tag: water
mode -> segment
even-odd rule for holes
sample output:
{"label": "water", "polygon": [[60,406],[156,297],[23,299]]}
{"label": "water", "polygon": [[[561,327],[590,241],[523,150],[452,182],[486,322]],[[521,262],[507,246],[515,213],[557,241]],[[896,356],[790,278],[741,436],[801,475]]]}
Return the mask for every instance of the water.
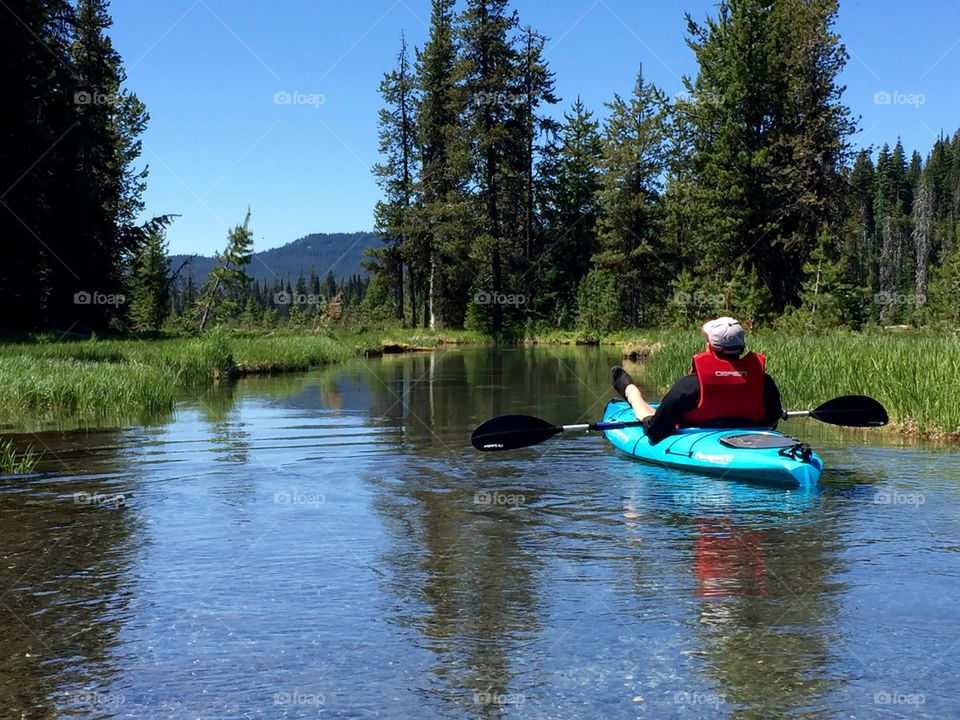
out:
{"label": "water", "polygon": [[605,373],[616,358],[598,349],[457,350],[352,363],[293,377],[251,379],[180,402],[175,416],[151,427],[40,433],[32,442],[48,447],[41,474],[0,480],[0,718],[263,718],[338,717],[441,718],[954,717],[960,650],[956,605],[960,599],[960,464],[953,450],[898,443],[799,421],[789,429],[821,450],[828,468],[818,493],[774,491],[652,468],[618,456],[600,437],[561,438],[512,454],[476,454],[468,444],[469,431],[487,417],[519,411],[566,423],[599,418],[610,395]]}

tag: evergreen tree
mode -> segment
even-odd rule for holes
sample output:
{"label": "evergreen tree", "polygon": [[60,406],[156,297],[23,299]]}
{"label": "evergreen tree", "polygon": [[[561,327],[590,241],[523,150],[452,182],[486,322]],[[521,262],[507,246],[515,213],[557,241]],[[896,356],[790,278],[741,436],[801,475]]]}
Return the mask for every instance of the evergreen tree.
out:
{"label": "evergreen tree", "polygon": [[694,214],[700,218],[694,242],[700,262],[697,271],[701,276],[732,277],[741,266],[749,277],[755,271],[768,288],[776,311],[798,299],[802,277],[800,272],[785,272],[784,268],[800,268],[809,257],[822,224],[832,222],[839,189],[839,171],[848,154],[847,139],[853,129],[847,108],[839,101],[843,88],[836,82],[847,56],[832,27],[836,14],[836,0],[804,0],[729,0],[721,3],[719,14],[700,25],[688,17],[689,41],[701,67],[697,78],[692,82],[688,118],[693,130],[691,167]]}
{"label": "evergreen tree", "polygon": [[64,0],[9,0],[1,11],[5,16],[0,25],[0,97],[5,98],[3,120],[0,124],[0,235],[4,243],[4,261],[0,265],[0,299],[7,310],[0,320],[0,328],[7,330],[38,329],[49,326],[49,295],[54,262],[67,273],[51,251],[58,244],[55,231],[60,220],[56,174],[59,168],[63,137],[73,131],[69,46],[72,9]]}
{"label": "evergreen tree", "polygon": [[160,329],[171,310],[171,280],[167,260],[167,243],[164,230],[170,221],[170,217],[159,217],[148,223],[144,229],[144,238],[132,263],[130,274],[126,285],[129,300],[128,313],[132,329],[138,332],[154,332]]}
{"label": "evergreen tree", "polygon": [[379,148],[382,161],[373,167],[378,183],[385,192],[385,200],[377,203],[375,210],[375,231],[388,246],[373,252],[375,260],[371,265],[375,272],[383,274],[394,293],[395,316],[402,320],[404,309],[404,256],[410,253],[406,246],[410,241],[410,213],[417,159],[414,81],[410,66],[405,38],[402,34],[396,69],[385,75],[380,87],[380,91],[386,105],[380,112],[379,131]]}
{"label": "evergreen tree", "polygon": [[[471,155],[474,160],[473,177],[479,234],[473,242],[472,257],[485,269],[477,275],[476,291],[490,293],[494,297],[516,290],[507,286],[518,266],[520,240],[511,210],[521,206],[523,168],[521,158],[522,134],[514,121],[513,103],[523,96],[517,80],[518,56],[510,38],[517,26],[516,14],[507,10],[507,0],[468,0],[466,8],[460,18],[459,31],[462,48],[459,71],[469,100],[464,119],[466,136],[471,144]],[[494,302],[481,308],[474,306],[474,310],[489,316],[489,330],[497,335],[504,327],[503,304]]]}
{"label": "evergreen tree", "polygon": [[[218,264],[211,270],[205,283],[197,308],[199,317],[198,330],[202,333],[211,317],[217,320],[225,319],[238,315],[242,307],[238,300],[251,281],[245,270],[253,255],[253,235],[249,228],[251,212],[248,208],[243,224],[235,227],[229,233],[227,246],[223,252],[216,253],[215,257]],[[288,299],[293,294],[288,280],[286,290]]]}
{"label": "evergreen tree", "polygon": [[619,278],[621,317],[629,325],[635,326],[650,318],[650,308],[662,305],[666,297],[666,288],[673,275],[673,269],[664,254],[661,242],[663,213],[662,201],[663,179],[667,164],[670,131],[666,98],[660,90],[643,79],[642,68],[638,73],[632,96],[626,100],[617,95],[607,106],[610,112],[603,133],[599,198],[601,212],[598,225],[599,250],[594,259],[596,266]]}
{"label": "evergreen tree", "polygon": [[411,324],[416,326],[418,319],[417,307],[422,307],[422,321],[424,325],[462,326],[471,278],[468,255],[473,231],[466,200],[466,183],[469,170],[469,154],[460,121],[466,102],[466,96],[457,78],[458,56],[454,16],[455,0],[433,0],[429,37],[422,51],[417,53],[416,75],[418,95],[417,131],[421,160],[421,172],[416,187],[415,230],[408,253],[411,294]]}
{"label": "evergreen tree", "polygon": [[589,270],[591,259],[597,248],[596,228],[598,212],[597,196],[600,186],[600,166],[603,150],[598,123],[578,97],[565,119],[560,138],[556,170],[547,174],[548,182],[545,201],[541,213],[545,227],[547,246],[539,263],[540,291],[536,299],[540,315],[555,325],[564,325],[573,321],[576,307],[576,293],[582,279]]}
{"label": "evergreen tree", "polygon": [[74,128],[61,140],[62,164],[58,170],[59,210],[51,251],[60,260],[51,264],[51,319],[55,326],[75,324],[100,329],[111,324],[112,307],[98,303],[79,305],[73,300],[76,292],[120,293],[128,265],[137,251],[142,236],[135,227],[135,218],[143,208],[142,195],[147,170],[134,168],[142,150],[139,139],[149,120],[144,107],[137,97],[122,87],[126,77],[120,57],[107,34],[112,24],[106,0],[78,0],[70,49]]}

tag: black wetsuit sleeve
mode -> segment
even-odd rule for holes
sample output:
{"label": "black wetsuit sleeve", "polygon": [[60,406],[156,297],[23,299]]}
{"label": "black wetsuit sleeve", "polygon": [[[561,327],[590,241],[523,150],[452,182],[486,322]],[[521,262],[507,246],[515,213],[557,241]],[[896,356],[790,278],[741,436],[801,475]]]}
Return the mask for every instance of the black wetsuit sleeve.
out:
{"label": "black wetsuit sleeve", "polygon": [[695,374],[690,374],[679,379],[672,385],[662,400],[654,415],[644,420],[644,430],[652,445],[658,443],[673,433],[685,413],[693,410],[699,405],[700,395],[699,382]]}
{"label": "black wetsuit sleeve", "polygon": [[782,417],[783,410],[781,398],[779,390],[773,378],[769,375],[765,375],[765,380],[763,397],[763,401],[766,413],[763,425],[775,428]]}

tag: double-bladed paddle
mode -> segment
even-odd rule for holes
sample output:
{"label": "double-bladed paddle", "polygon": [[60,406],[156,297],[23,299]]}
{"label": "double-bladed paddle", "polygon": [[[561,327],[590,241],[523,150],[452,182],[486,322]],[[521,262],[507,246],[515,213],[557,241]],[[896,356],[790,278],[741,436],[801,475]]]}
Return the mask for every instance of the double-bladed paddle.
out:
{"label": "double-bladed paddle", "polygon": [[[563,432],[584,431],[601,431],[640,426],[642,421],[620,422],[600,422],[568,425],[555,425],[537,417],[525,415],[506,415],[493,418],[479,425],[471,435],[471,443],[476,449],[484,451],[496,451],[511,450],[540,444]],[[812,410],[784,412],[783,419],[808,416],[825,423],[849,427],[878,427],[886,424],[888,420],[887,412],[879,402],[872,398],[860,395],[847,395],[830,400]]]}

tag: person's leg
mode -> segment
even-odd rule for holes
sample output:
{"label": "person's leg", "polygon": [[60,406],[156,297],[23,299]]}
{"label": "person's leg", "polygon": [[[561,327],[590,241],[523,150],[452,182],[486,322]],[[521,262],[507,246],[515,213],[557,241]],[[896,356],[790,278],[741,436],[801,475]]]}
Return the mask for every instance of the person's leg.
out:
{"label": "person's leg", "polygon": [[614,366],[611,370],[611,380],[615,390],[628,402],[635,413],[637,419],[642,420],[655,414],[655,410],[645,401],[639,388],[633,381],[629,374],[621,366]]}

